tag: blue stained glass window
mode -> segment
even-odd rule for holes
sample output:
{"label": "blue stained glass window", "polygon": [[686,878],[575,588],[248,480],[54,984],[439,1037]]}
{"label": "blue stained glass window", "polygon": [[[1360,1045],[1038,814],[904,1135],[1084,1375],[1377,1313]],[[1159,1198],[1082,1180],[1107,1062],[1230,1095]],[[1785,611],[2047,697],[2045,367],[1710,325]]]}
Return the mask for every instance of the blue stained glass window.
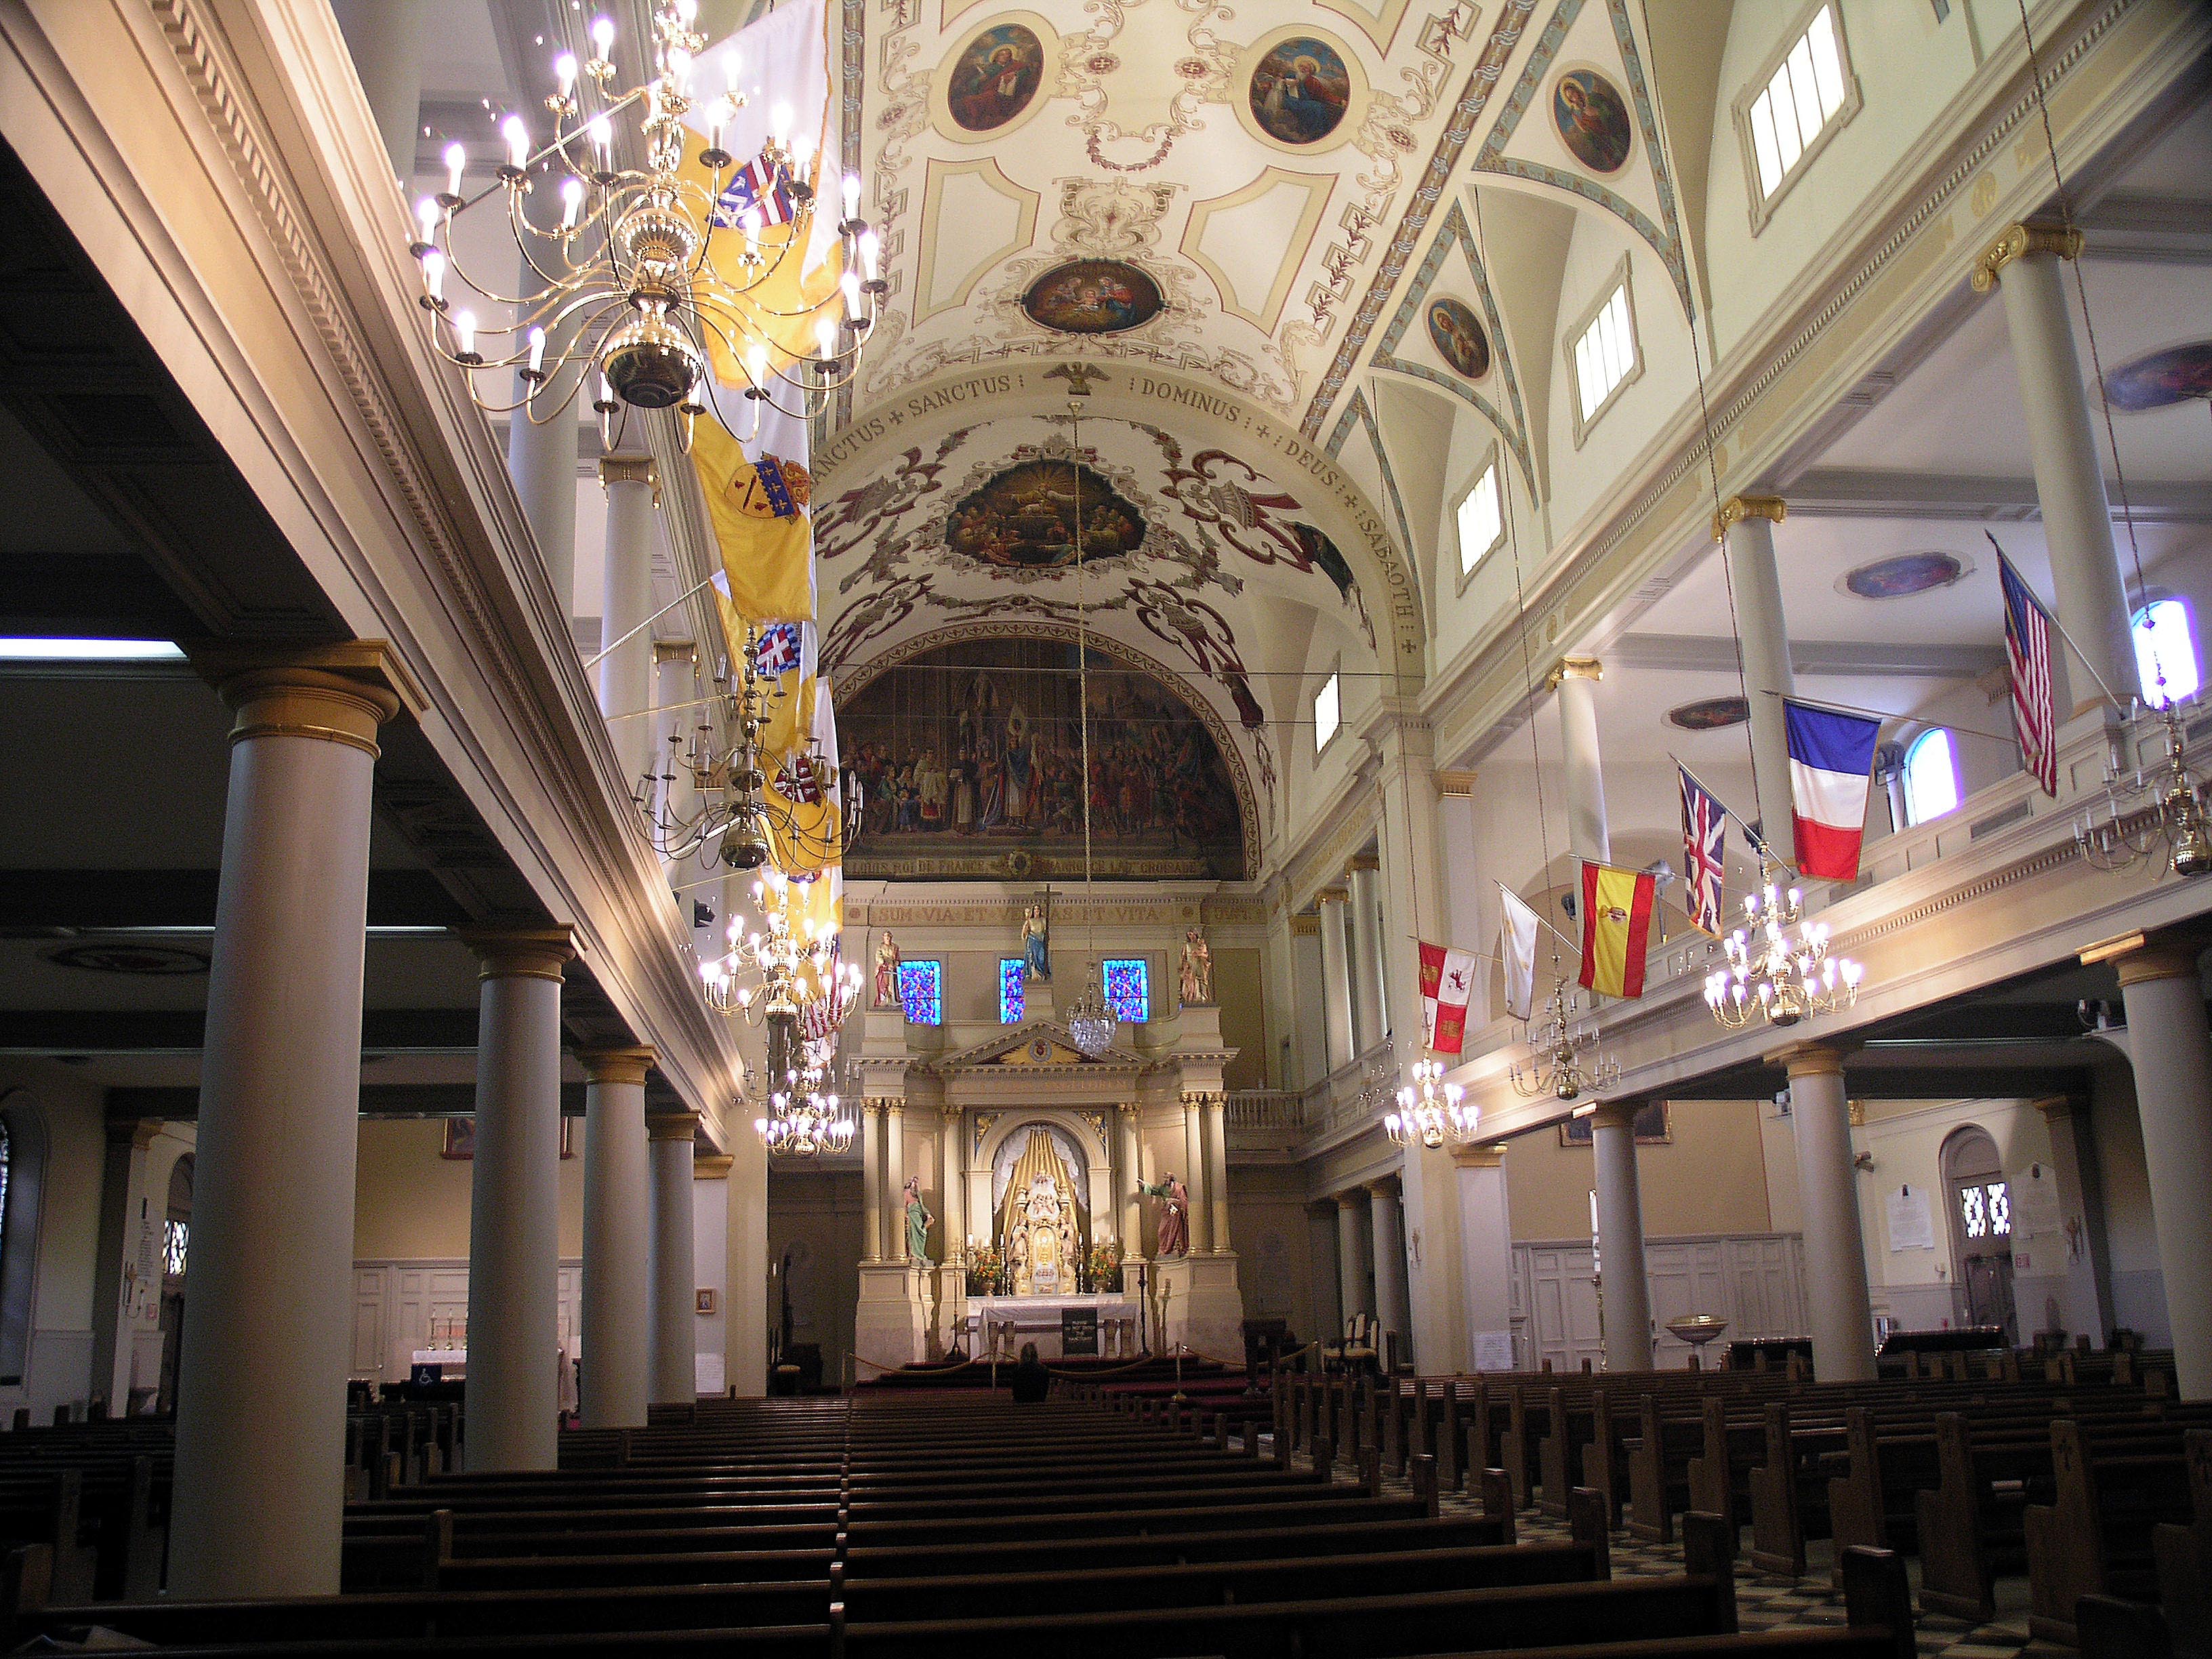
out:
{"label": "blue stained glass window", "polygon": [[898,991],[908,1023],[934,1026],[941,1024],[941,963],[934,960],[912,960],[900,963],[897,972]]}
{"label": "blue stained glass window", "polygon": [[1108,958],[1102,963],[1105,998],[1119,1022],[1140,1024],[1149,1018],[1149,979],[1146,958]]}
{"label": "blue stained glass window", "polygon": [[1000,1016],[1002,1024],[1020,1024],[1025,1018],[1025,1000],[1024,958],[1001,958],[999,966],[999,995]]}

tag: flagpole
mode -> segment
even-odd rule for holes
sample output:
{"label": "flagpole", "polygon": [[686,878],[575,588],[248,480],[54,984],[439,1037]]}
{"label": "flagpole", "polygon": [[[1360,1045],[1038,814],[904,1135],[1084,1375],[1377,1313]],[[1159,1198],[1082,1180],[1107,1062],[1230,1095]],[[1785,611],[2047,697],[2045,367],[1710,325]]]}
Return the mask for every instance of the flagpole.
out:
{"label": "flagpole", "polygon": [[[1836,702],[1813,702],[1805,698],[1790,696],[1788,700],[1809,707],[1880,720],[1915,720],[1921,717]],[[2017,734],[1999,734],[1947,721],[1927,721],[1927,725],[1966,735],[1972,735],[2009,746],[2017,746]],[[1765,689],[1765,695],[1782,696],[1786,694]]]}
{"label": "flagpole", "polygon": [[[1559,930],[1540,911],[1532,907],[1526,907],[1539,922],[1579,957],[1581,954],[1579,942],[1570,938]],[[1499,881],[1502,890],[1511,891]],[[1493,957],[1490,959],[1502,962],[1504,958]],[[1591,862],[1586,860],[1582,862]]]}
{"label": "flagpole", "polygon": [[[2124,719],[2130,718],[2130,706],[2117,696],[2065,628],[2052,608],[2045,606],[2029,587],[2029,596],[2097,685],[2108,704]],[[1984,532],[2001,560],[2007,563],[2011,562],[1992,533],[1985,528]]]}
{"label": "flagpole", "polygon": [[1784,868],[1795,869],[1787,861],[1775,857],[1769,844],[1736,810],[1728,805],[1724,799],[1669,750],[1669,756],[1680,770],[1717,803],[1728,816],[1735,819],[1747,839],[1759,854],[1763,860],[1780,864]]}
{"label": "flagpole", "polygon": [[587,673],[616,649],[647,629],[668,612],[684,604],[713,584],[711,576],[664,606],[603,647],[600,651],[584,662],[583,668]]}

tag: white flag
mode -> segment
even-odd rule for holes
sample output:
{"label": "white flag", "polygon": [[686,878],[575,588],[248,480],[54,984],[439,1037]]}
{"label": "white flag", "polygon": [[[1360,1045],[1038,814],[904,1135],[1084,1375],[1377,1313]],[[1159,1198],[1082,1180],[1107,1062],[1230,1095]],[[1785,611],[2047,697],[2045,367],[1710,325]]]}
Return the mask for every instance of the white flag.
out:
{"label": "white flag", "polygon": [[1526,1023],[1533,1015],[1535,951],[1540,921],[1538,914],[1500,883],[1501,908],[1500,957],[1505,981],[1505,1002],[1508,1013]]}

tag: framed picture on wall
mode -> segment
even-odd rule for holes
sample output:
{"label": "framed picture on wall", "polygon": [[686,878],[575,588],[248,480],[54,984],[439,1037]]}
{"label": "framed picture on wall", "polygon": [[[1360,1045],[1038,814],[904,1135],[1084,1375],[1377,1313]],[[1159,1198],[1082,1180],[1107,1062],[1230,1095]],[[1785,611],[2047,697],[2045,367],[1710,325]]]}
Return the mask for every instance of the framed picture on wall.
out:
{"label": "framed picture on wall", "polygon": [[[444,1159],[466,1161],[473,1159],[476,1137],[476,1124],[473,1115],[463,1115],[446,1118],[441,1155]],[[560,1158],[564,1160],[576,1157],[575,1132],[579,1120],[564,1115],[560,1121]]]}
{"label": "framed picture on wall", "polygon": [[714,1315],[716,1310],[716,1292],[713,1287],[697,1288],[695,1292],[696,1312],[699,1315],[706,1317]]}
{"label": "framed picture on wall", "polygon": [[[1639,1109],[1634,1121],[1634,1139],[1639,1146],[1671,1144],[1668,1104],[1665,1101],[1650,1102]],[[1595,1113],[1571,1119],[1559,1125],[1559,1144],[1564,1147],[1590,1147],[1593,1144]]]}

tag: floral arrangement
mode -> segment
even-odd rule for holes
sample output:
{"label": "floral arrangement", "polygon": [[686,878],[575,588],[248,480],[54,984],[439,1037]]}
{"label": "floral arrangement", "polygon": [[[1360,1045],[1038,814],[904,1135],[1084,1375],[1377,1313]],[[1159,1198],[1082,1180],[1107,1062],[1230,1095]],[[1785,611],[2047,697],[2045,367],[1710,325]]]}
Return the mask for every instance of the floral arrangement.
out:
{"label": "floral arrangement", "polygon": [[969,1295],[1003,1294],[1007,1265],[1001,1252],[993,1245],[981,1244],[969,1252],[966,1289]]}
{"label": "floral arrangement", "polygon": [[1089,1251],[1085,1262],[1090,1292],[1097,1293],[1117,1288],[1121,1255],[1118,1244],[1111,1241],[1094,1244]]}

